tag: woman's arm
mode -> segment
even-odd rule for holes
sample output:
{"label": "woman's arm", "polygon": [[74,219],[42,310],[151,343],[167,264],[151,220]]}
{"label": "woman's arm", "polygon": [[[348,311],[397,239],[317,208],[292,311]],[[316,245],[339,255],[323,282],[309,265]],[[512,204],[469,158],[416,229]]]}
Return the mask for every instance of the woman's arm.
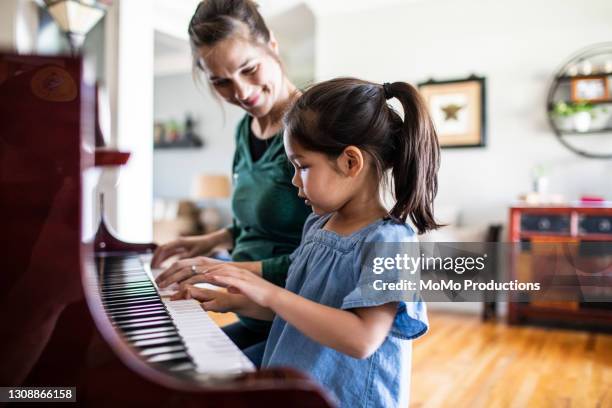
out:
{"label": "woman's arm", "polygon": [[173,256],[177,256],[181,259],[194,257],[198,255],[205,254],[211,251],[216,247],[220,246],[228,249],[233,246],[233,237],[229,229],[225,228],[205,235],[188,237],[182,237],[175,240],[159,246],[155,251],[154,255],[151,261],[152,267],[157,268],[167,259]]}
{"label": "woman's arm", "polygon": [[397,303],[391,303],[378,306],[363,308],[356,308],[349,311],[318,304],[268,282],[247,271],[225,265],[219,265],[209,271],[211,281],[236,288],[243,294],[253,301],[261,306],[269,308],[304,334],[319,343],[356,358],[366,358],[376,351],[384,341],[392,325],[397,309]]}

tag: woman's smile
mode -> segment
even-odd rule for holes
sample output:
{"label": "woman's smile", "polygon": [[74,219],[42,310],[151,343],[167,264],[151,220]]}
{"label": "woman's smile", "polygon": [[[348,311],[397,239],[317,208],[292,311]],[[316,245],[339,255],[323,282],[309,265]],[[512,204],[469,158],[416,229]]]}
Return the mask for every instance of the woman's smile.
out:
{"label": "woman's smile", "polygon": [[255,94],[250,96],[247,100],[243,101],[242,104],[245,109],[250,109],[256,106],[260,99],[261,93],[262,92],[259,92]]}

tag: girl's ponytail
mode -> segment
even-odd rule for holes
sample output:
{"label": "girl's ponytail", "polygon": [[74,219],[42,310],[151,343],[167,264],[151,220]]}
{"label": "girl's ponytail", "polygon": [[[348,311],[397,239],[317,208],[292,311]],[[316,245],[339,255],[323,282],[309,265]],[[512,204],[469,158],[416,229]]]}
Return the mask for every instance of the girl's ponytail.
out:
{"label": "girl's ponytail", "polygon": [[[415,88],[402,82],[379,84],[354,78],[335,78],[318,84],[307,89],[285,115],[284,121],[286,134],[306,149],[325,153],[331,158],[336,158],[348,146],[355,146],[371,154],[379,181],[383,179],[386,170],[392,169],[396,203],[388,214],[404,222],[409,217],[419,233],[440,227],[433,218],[433,201],[437,192],[437,174],[440,157],[436,132],[424,102]],[[403,106],[404,119],[386,103],[389,98],[397,98]]]}
{"label": "girl's ponytail", "polygon": [[404,82],[384,83],[382,90],[386,99],[397,98],[403,107],[404,117],[402,126],[395,129],[393,137],[395,146],[395,151],[392,166],[392,173],[396,203],[389,213],[402,221],[405,221],[408,215],[420,234],[429,230],[438,228],[442,225],[436,223],[433,213],[433,202],[437,192],[437,174],[440,162],[439,144],[435,129],[423,99],[415,88]]}

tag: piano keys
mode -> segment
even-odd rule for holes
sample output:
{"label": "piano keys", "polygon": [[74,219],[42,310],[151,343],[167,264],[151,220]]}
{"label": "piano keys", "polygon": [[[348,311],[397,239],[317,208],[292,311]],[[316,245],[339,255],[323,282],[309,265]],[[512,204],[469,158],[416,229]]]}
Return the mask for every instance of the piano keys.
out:
{"label": "piano keys", "polygon": [[199,377],[235,375],[254,371],[255,367],[249,360],[210,318],[197,301],[192,299],[188,300],[171,301],[160,296],[152,275],[146,266],[146,260],[138,255],[121,255],[100,253],[95,256],[95,278],[90,280],[92,291],[99,290],[101,303],[113,326],[144,360],[170,372]]}
{"label": "piano keys", "polygon": [[83,184],[95,163],[94,118],[94,84],[88,81],[80,58],[31,56],[0,53],[0,223],[4,237],[0,252],[0,386],[76,386],[77,405],[98,406],[144,405],[194,407],[241,407],[257,405],[304,407],[330,407],[334,405],[325,392],[305,374],[286,368],[256,370],[214,324],[195,301],[168,302],[160,296],[140,255],[152,251],[154,244],[133,244],[121,241],[102,223],[95,237],[85,236],[83,225],[92,222],[90,209],[84,207],[86,192],[93,191]]}

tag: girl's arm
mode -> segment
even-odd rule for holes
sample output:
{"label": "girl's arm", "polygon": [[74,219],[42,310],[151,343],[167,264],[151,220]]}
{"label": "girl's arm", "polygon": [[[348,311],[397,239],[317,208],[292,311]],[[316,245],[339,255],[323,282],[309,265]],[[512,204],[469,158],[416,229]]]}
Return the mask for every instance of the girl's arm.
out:
{"label": "girl's arm", "polygon": [[390,303],[379,306],[353,309],[349,311],[318,304],[268,282],[250,272],[226,265],[221,265],[209,270],[211,280],[221,284],[237,288],[240,292],[259,305],[270,309],[304,334],[319,343],[356,358],[367,358],[377,350],[385,339],[392,325],[397,309],[397,303]]}

